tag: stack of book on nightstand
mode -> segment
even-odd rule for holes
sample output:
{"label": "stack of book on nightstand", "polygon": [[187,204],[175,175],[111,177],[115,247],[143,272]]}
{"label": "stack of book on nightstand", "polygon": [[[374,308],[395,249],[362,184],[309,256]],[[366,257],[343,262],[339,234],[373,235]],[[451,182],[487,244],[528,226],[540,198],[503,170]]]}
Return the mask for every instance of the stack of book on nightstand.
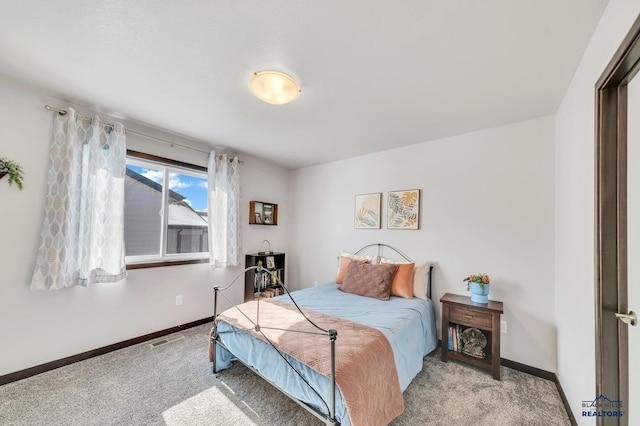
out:
{"label": "stack of book on nightstand", "polygon": [[457,352],[462,352],[463,344],[462,337],[462,333],[465,328],[459,325],[453,325],[448,327],[448,349]]}

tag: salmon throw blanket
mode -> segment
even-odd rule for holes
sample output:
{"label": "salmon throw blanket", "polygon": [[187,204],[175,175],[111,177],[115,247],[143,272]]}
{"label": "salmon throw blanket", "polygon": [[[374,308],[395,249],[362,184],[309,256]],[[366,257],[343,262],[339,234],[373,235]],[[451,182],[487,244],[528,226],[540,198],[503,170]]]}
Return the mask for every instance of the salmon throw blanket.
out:
{"label": "salmon throw blanket", "polygon": [[[326,330],[333,329],[337,330],[336,349],[336,383],[342,393],[349,418],[353,426],[372,425],[386,425],[404,411],[404,404],[391,346],[383,333],[374,328],[340,318],[310,310],[302,309],[305,314],[316,324]],[[262,332],[279,349],[323,375],[330,378],[330,342],[328,336],[284,331],[262,328]],[[259,310],[261,326],[313,332],[319,331],[306,321],[292,304],[274,300],[261,300]],[[254,331],[251,322],[235,308],[231,308],[220,315],[215,321],[222,320],[240,329],[250,329],[249,333],[265,341],[261,334]],[[256,322],[257,301],[251,301],[238,306],[252,321]]]}

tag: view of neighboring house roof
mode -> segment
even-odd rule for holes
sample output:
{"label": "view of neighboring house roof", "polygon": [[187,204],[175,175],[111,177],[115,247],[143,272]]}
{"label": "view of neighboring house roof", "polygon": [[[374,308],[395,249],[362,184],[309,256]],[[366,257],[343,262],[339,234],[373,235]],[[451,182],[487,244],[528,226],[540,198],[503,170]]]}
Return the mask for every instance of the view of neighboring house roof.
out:
{"label": "view of neighboring house roof", "polygon": [[[170,189],[169,191],[168,225],[171,227],[191,228],[196,227],[208,227],[208,222],[206,213],[198,213],[185,201],[186,197]],[[126,170],[126,176],[139,183],[149,187],[161,194],[162,190],[162,185],[128,168]]]}
{"label": "view of neighboring house roof", "polygon": [[[159,192],[162,192],[162,185],[128,168],[126,170],[126,175],[131,178],[152,188]],[[174,200],[181,201],[185,199],[186,197],[172,190],[169,190],[169,198]]]}
{"label": "view of neighboring house roof", "polygon": [[206,227],[208,224],[207,218],[202,216],[193,210],[187,203],[181,202],[174,202],[170,201],[169,207],[168,226],[195,227]]}

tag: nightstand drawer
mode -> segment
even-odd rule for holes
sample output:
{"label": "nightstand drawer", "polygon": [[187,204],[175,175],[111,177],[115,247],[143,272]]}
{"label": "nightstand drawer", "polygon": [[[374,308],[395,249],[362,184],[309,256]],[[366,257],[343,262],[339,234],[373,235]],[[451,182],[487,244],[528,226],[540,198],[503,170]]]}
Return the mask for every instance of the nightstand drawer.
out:
{"label": "nightstand drawer", "polygon": [[492,315],[488,313],[456,306],[450,306],[449,311],[449,321],[462,324],[468,324],[478,327],[492,328]]}

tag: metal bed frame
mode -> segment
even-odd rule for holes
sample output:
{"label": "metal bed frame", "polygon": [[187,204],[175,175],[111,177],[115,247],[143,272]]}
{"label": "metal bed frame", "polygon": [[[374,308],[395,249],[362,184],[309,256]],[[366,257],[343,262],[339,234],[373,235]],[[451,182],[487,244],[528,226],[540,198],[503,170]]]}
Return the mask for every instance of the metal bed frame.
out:
{"label": "metal bed frame", "polygon": [[[320,399],[325,404],[326,413],[300,400],[282,389],[266,377],[259,371],[238,358],[233,357],[267,382],[319,419],[323,421],[328,425],[340,425],[335,416],[335,345],[338,333],[333,329],[326,330],[318,326],[304,314],[291,295],[286,287],[275,274],[275,272],[265,269],[261,266],[252,266],[244,269],[225,287],[214,286],[214,322],[210,344],[212,348],[213,373],[217,374],[216,361],[216,347],[219,346],[233,355],[232,351],[228,348],[219,339],[220,334],[227,333],[245,332],[249,330],[228,331],[218,332],[216,319],[218,315],[218,296],[222,295],[230,304],[231,302],[222,292],[228,289],[237,281],[240,276],[244,276],[246,272],[252,270],[265,271],[269,273],[285,291],[295,307],[306,320],[319,331],[315,332],[282,329],[275,327],[260,326],[259,315],[260,298],[257,299],[257,317],[255,322],[236,305],[233,306],[253,325],[253,330],[261,334],[263,338],[278,354],[300,378]],[[328,403],[289,361],[281,351],[262,333],[262,329],[268,329],[299,333],[322,335],[328,338],[330,346],[330,394]],[[406,261],[413,262],[410,258],[394,247],[381,243],[375,243],[364,246],[353,254],[359,254],[372,247],[377,247],[377,256],[382,256],[382,249],[386,247],[394,251]],[[428,274],[429,278],[427,296],[431,298],[432,278],[433,266],[430,266]]]}

